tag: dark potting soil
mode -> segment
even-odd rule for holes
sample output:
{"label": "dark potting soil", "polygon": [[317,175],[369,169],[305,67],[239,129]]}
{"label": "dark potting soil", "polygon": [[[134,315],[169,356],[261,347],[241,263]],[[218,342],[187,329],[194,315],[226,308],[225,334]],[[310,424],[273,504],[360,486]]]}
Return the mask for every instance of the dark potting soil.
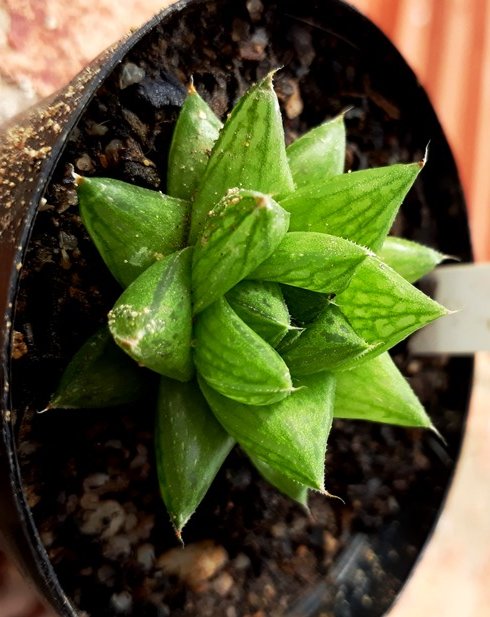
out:
{"label": "dark potting soil", "polygon": [[403,344],[394,349],[394,357],[448,442],[447,448],[430,432],[336,420],[330,437],[326,466],[328,491],[342,497],[346,504],[312,493],[310,516],[263,481],[238,449],[230,455],[201,506],[184,531],[186,550],[182,550],[174,535],[158,491],[152,447],[154,412],[151,395],[137,406],[107,410],[52,411],[39,416],[71,355],[99,327],[120,291],[99,258],[80,221],[71,170],[87,175],[111,176],[165,192],[166,152],[188,77],[222,118],[248,86],[273,68],[284,66],[274,79],[283,110],[287,140],[349,107],[347,170],[422,159],[427,142],[432,139],[430,161],[402,208],[393,231],[465,259],[469,258],[464,210],[454,166],[423,94],[414,87],[406,91],[407,75],[396,54],[372,48],[363,50],[359,19],[344,23],[345,9],[333,9],[320,28],[309,4],[250,1],[209,3],[172,18],[144,39],[101,88],[71,136],[39,211],[24,267],[16,309],[13,389],[19,429],[18,442],[26,493],[43,542],[64,590],[83,614],[98,617],[113,615],[197,617],[328,616],[380,616],[393,600],[433,525],[453,468],[461,437],[471,366],[468,361],[445,358],[412,359]]}

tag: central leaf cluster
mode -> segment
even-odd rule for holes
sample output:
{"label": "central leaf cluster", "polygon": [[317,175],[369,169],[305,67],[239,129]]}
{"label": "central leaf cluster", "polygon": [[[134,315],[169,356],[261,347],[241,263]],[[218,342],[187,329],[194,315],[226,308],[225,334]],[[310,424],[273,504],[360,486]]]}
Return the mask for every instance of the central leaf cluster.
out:
{"label": "central leaf cluster", "polygon": [[[108,316],[108,330],[101,331],[73,358],[50,405],[76,407],[116,404],[138,397],[143,389],[141,372],[115,351],[112,340],[138,364],[161,375],[157,406],[156,451],[161,491],[172,521],[179,532],[197,507],[234,443],[238,442],[265,478],[292,498],[306,505],[308,489],[324,491],[324,463],[327,440],[333,417],[360,418],[414,426],[432,426],[422,407],[385,351],[417,329],[446,312],[409,283],[439,263],[441,254],[409,242],[386,237],[399,207],[423,165],[416,163],[343,174],[345,155],[345,129],[342,115],[315,128],[286,148],[279,106],[269,75],[244,95],[223,125],[192,86],[176,125],[170,153],[166,195],[105,178],[77,178],[81,216],[106,265],[125,289]],[[103,366],[105,383],[92,377]]]}

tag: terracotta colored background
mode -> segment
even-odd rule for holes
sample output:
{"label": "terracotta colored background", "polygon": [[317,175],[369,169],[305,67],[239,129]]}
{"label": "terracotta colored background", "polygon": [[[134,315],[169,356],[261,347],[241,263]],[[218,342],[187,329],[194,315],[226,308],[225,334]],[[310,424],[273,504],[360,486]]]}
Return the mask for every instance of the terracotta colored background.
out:
{"label": "terracotta colored background", "polygon": [[[488,170],[490,127],[490,0],[350,0],[353,4],[374,20],[397,45],[413,68],[430,95],[455,152],[468,201],[476,256],[481,260],[490,260],[490,174]],[[0,122],[35,101],[62,86],[96,55],[131,27],[137,27],[165,5],[169,0],[125,0],[124,4],[109,0],[94,0],[89,4],[81,0],[0,0]],[[490,611],[490,504],[488,456],[485,450],[490,439],[490,422],[485,416],[472,414],[467,431],[471,439],[465,441],[466,464],[460,468],[447,505],[455,512],[451,520],[442,520],[437,533],[447,551],[431,551],[423,564],[425,585],[416,580],[409,586],[393,616],[443,615],[447,617],[482,617]],[[47,617],[48,613],[40,606],[12,565],[0,552],[0,617]],[[473,407],[488,409],[490,388],[490,356],[481,354],[477,366],[477,382]],[[452,568],[452,578],[443,580],[446,564]],[[482,481],[473,494],[471,487],[476,477]]]}
{"label": "terracotta colored background", "polygon": [[490,260],[490,175],[489,171],[490,105],[490,2],[486,0],[350,0],[353,4],[370,17],[393,41],[415,71],[419,79],[429,94],[455,153],[464,187],[470,212],[475,254],[479,260]]}

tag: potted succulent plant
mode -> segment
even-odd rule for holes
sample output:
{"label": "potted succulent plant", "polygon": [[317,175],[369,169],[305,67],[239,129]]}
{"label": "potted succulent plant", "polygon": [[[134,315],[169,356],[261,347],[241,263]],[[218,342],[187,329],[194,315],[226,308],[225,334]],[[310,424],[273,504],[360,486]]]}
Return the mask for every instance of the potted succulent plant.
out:
{"label": "potted succulent plant", "polygon": [[[450,253],[468,257],[463,205],[450,153],[429,104],[407,67],[380,33],[343,3],[295,4],[204,2],[182,3],[163,13],[106,65],[92,83],[65,127],[50,111],[72,112],[62,98],[38,117],[55,136],[53,154],[33,129],[9,128],[10,147],[3,156],[16,174],[11,189],[26,190],[34,172],[12,166],[15,147],[34,164],[48,155],[46,176],[34,181],[26,223],[24,203],[5,204],[5,256],[14,257],[4,288],[9,327],[16,335],[3,345],[14,357],[6,389],[4,431],[10,486],[24,486],[24,497],[10,493],[12,517],[25,542],[22,554],[60,614],[73,615],[77,606],[91,614],[235,614],[239,613],[305,614],[342,605],[355,614],[380,614],[394,597],[436,515],[450,472],[447,455],[436,439],[411,431],[338,421],[327,459],[329,490],[345,499],[345,507],[318,494],[309,502],[313,518],[269,486],[237,449],[210,483],[236,440],[267,480],[304,505],[306,488],[323,490],[324,448],[334,409],[333,384],[337,381],[337,416],[377,419],[374,396],[393,401],[391,420],[399,424],[431,426],[426,414],[387,356],[379,354],[418,326],[444,311],[381,262],[374,252],[412,280],[418,276],[403,269],[416,262],[400,249],[437,261],[440,254],[394,240],[382,246],[396,210],[421,167],[427,140],[432,139],[430,163],[407,198],[394,230]],[[450,375],[470,371],[469,363],[411,359],[399,345],[394,354],[454,450],[458,445],[467,390],[456,396]],[[179,552],[158,490],[157,469],[167,509],[178,533],[212,484],[198,511],[185,528],[189,548]],[[160,380],[136,367],[115,345],[104,326],[107,313],[117,299],[108,323],[114,340],[133,358],[166,377]],[[325,185],[330,212],[317,217],[311,204],[319,199],[319,175],[332,177]],[[38,415],[66,371],[50,406],[82,408]],[[284,113],[284,126],[278,111],[270,71],[282,65],[275,85]],[[156,459],[153,454],[155,398],[159,397]],[[344,216],[351,202],[370,203],[370,208]],[[223,117],[242,94],[241,100],[218,135]],[[101,263],[99,252],[126,292],[122,291]],[[348,169],[382,168],[341,175],[345,157]],[[289,412],[287,432],[275,420],[285,412]],[[347,120],[347,157],[342,113],[351,105]],[[199,91],[184,95],[191,74]],[[335,254],[328,270],[317,265]],[[200,383],[190,382],[195,364]],[[359,303],[376,307],[360,314]],[[264,431],[264,411],[273,429]],[[349,577],[341,566],[349,555]],[[290,268],[306,256],[300,271]]]}

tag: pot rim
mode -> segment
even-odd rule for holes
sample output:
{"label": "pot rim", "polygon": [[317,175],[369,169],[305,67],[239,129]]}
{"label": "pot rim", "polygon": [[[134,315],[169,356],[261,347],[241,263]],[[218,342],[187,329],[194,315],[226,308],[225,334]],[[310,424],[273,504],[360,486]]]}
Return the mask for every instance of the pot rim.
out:
{"label": "pot rim", "polygon": [[[59,133],[50,135],[53,144],[39,162],[37,172],[39,181],[33,186],[15,186],[10,194],[2,195],[2,206],[17,203],[18,207],[10,222],[17,224],[19,232],[14,237],[6,238],[0,225],[0,261],[7,264],[9,259],[15,265],[8,280],[3,275],[0,279],[0,313],[4,322],[0,332],[0,407],[2,412],[0,446],[0,460],[5,457],[8,468],[8,486],[13,497],[7,516],[11,522],[17,514],[18,520],[18,534],[14,537],[3,536],[6,544],[13,552],[19,567],[27,577],[37,570],[36,583],[46,592],[53,607],[62,615],[68,617],[77,617],[77,613],[61,586],[40,537],[24,492],[15,442],[15,419],[13,415],[10,387],[11,361],[11,339],[13,332],[13,314],[22,266],[40,201],[63,151],[68,137],[99,88],[134,46],[163,20],[184,8],[188,4],[207,0],[178,0],[155,15],[135,32],[125,36],[102,53],[88,65],[63,89],[11,119],[0,128],[0,147],[7,143],[7,151],[11,149],[10,138],[18,126],[25,126],[51,116],[51,110],[68,112],[68,118]],[[44,147],[45,140],[40,139],[40,150]],[[5,483],[0,476],[0,485]]]}

